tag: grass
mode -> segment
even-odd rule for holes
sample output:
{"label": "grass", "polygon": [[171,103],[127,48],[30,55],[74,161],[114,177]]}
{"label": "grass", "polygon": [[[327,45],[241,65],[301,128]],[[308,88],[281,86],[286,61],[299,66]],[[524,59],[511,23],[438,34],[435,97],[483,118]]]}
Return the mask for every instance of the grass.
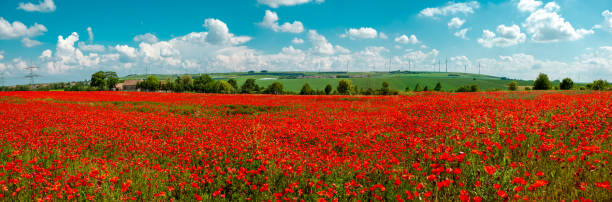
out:
{"label": "grass", "polygon": [[[307,82],[314,89],[322,90],[329,84],[336,88],[338,81],[343,78],[329,78],[333,76],[352,77],[354,78],[345,78],[350,80],[359,88],[367,89],[369,88],[376,89],[380,88],[383,82],[388,82],[391,88],[402,91],[407,87],[413,90],[417,83],[423,88],[427,86],[431,89],[435,88],[436,83],[440,82],[442,86],[442,91],[455,90],[461,86],[477,84],[481,90],[506,89],[506,85],[511,81],[499,77],[484,75],[464,73],[428,72],[323,72],[281,72],[259,73],[216,73],[210,74],[214,79],[223,80],[233,79],[237,80],[239,86],[250,78],[257,79],[256,83],[261,86],[267,86],[274,82],[282,82],[286,91],[299,92],[302,86]],[[145,77],[145,75],[129,75],[121,79],[140,79]],[[175,78],[179,75],[155,75],[162,80],[170,78]],[[530,86],[532,81],[517,80],[518,84],[524,86]],[[310,76],[322,77],[320,78],[307,78]],[[191,76],[197,76],[195,73]]]}

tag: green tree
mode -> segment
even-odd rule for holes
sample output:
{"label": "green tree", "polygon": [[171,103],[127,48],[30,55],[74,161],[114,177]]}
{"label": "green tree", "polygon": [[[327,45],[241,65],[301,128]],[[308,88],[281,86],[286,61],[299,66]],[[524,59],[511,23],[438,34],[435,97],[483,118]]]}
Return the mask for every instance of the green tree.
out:
{"label": "green tree", "polygon": [[389,85],[386,81],[382,83],[382,88],[379,90],[381,91],[380,94],[385,95],[389,95],[391,92]]}
{"label": "green tree", "polygon": [[274,82],[268,86],[264,92],[264,93],[269,94],[283,94],[284,90],[283,84],[279,82]]}
{"label": "green tree", "polygon": [[234,89],[238,89],[237,81],[236,80],[232,78],[233,79],[230,79],[226,82],[229,83]]}
{"label": "green tree", "polygon": [[350,92],[352,88],[352,82],[350,80],[342,79],[338,82],[337,90],[339,94],[350,94]]}
{"label": "green tree", "polygon": [[540,73],[536,80],[534,82],[534,90],[548,90],[552,88],[552,85],[547,75],[542,73]]}
{"label": "green tree", "polygon": [[256,80],[251,78],[249,79],[247,79],[243,85],[242,85],[240,89],[240,93],[244,93],[251,94],[256,93],[258,92],[260,88],[255,82]]}
{"label": "green tree", "polygon": [[437,82],[436,86],[434,87],[434,91],[441,91],[442,87],[440,82]]}
{"label": "green tree", "polygon": [[210,90],[211,89],[206,89],[206,86],[210,83],[215,81],[208,75],[206,74],[201,74],[193,79],[193,90],[197,92],[209,92],[206,90]]}
{"label": "green tree", "polygon": [[414,88],[414,92],[418,92],[422,91],[422,89],[420,85],[420,84],[417,83]]}
{"label": "green tree", "polygon": [[104,90],[107,86],[106,79],[106,75],[103,71],[99,71],[91,75],[90,86],[95,87],[101,90]]}
{"label": "green tree", "polygon": [[138,88],[143,89],[149,91],[156,91],[160,89],[160,83],[159,79],[155,76],[151,75],[153,76],[148,76],[145,80],[138,83],[137,86]]}
{"label": "green tree", "polygon": [[508,90],[512,91],[516,91],[518,88],[518,83],[515,81],[513,81],[507,84],[507,86]]}
{"label": "green tree", "polygon": [[479,88],[477,84],[474,84],[470,86],[470,92],[478,92],[479,90]]}
{"label": "green tree", "polygon": [[175,82],[175,87],[174,91],[179,92],[189,91],[193,90],[193,81],[191,76],[187,75],[183,75],[183,76],[178,77]]}
{"label": "green tree", "polygon": [[308,83],[305,83],[302,88],[300,92],[300,95],[312,95],[313,93],[313,91]]}
{"label": "green tree", "polygon": [[410,87],[408,85],[405,89],[405,92],[409,92],[410,91]]}
{"label": "green tree", "polygon": [[423,91],[429,91],[429,89],[427,85],[423,88]]}
{"label": "green tree", "polygon": [[609,84],[606,80],[600,80],[602,79],[594,81],[591,85],[590,83],[590,89],[595,90],[606,90],[608,88]]}
{"label": "green tree", "polygon": [[215,83],[214,81],[214,86],[212,90],[212,92],[217,93],[229,94],[234,92],[234,90],[233,86],[229,83],[225,81],[216,81]]}
{"label": "green tree", "polygon": [[574,82],[569,78],[565,78],[565,80],[564,78],[560,84],[560,89],[564,90],[568,90],[573,88],[574,84]]}
{"label": "green tree", "polygon": [[116,72],[110,71],[106,71],[108,72],[104,72],[106,79],[106,84],[108,89],[114,89],[116,85],[119,81],[119,78]]}
{"label": "green tree", "polygon": [[327,84],[325,88],[325,94],[328,95],[332,92],[333,88],[330,84]]}

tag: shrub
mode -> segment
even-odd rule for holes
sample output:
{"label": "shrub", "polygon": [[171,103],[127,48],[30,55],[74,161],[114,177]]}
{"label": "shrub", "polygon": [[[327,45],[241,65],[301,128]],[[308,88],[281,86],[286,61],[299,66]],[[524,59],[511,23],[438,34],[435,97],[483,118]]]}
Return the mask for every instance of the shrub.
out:
{"label": "shrub", "polygon": [[574,84],[574,82],[569,78],[565,78],[565,80],[564,78],[560,84],[560,89],[564,90],[568,90],[573,88]]}
{"label": "shrub", "polygon": [[300,95],[312,95],[313,93],[313,91],[308,83],[305,83],[302,88],[300,92]]}
{"label": "shrub", "polygon": [[270,84],[264,92],[264,93],[269,94],[283,94],[284,92],[284,88],[282,83],[278,82],[273,82],[275,83]]}
{"label": "shrub", "polygon": [[342,79],[340,81],[339,79],[337,90],[339,94],[350,94],[350,91],[352,87],[352,82],[350,80]]}
{"label": "shrub", "polygon": [[515,81],[513,81],[507,84],[508,87],[508,90],[512,91],[516,91],[518,88],[518,83]]}
{"label": "shrub", "polygon": [[590,86],[592,90],[606,90],[608,88],[609,84],[607,81],[603,80],[599,79],[601,80],[597,80],[593,82]]}
{"label": "shrub", "polygon": [[552,88],[552,85],[547,75],[542,73],[540,73],[536,80],[534,82],[534,90],[548,90]]}

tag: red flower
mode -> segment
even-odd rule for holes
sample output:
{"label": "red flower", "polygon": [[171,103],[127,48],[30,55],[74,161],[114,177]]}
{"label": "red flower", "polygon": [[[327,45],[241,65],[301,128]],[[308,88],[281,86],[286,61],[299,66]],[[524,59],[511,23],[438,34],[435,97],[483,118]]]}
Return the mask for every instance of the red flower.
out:
{"label": "red flower", "polygon": [[505,191],[501,190],[499,190],[498,192],[497,190],[497,195],[500,197],[505,198],[509,197],[508,196]]}
{"label": "red flower", "polygon": [[596,181],[595,186],[606,189],[610,189],[610,183],[609,181],[606,181],[602,182],[597,182]]}
{"label": "red flower", "polygon": [[484,168],[485,172],[489,174],[489,175],[493,175],[496,171],[496,168],[492,166],[485,166]]}

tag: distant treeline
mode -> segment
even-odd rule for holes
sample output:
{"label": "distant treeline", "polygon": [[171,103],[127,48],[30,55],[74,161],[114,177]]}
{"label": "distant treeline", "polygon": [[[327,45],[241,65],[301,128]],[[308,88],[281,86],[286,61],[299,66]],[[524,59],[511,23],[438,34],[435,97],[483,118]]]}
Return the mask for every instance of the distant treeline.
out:
{"label": "distant treeline", "polygon": [[[382,82],[381,87],[377,89],[367,88],[369,89],[359,88],[352,84],[351,80],[345,79],[340,79],[335,89],[329,84],[322,89],[314,89],[307,83],[304,84],[299,92],[286,91],[282,83],[275,82],[267,86],[260,86],[256,84],[256,80],[251,78],[246,80],[242,85],[238,86],[237,80],[232,79],[226,80],[216,80],[206,74],[202,74],[194,77],[187,75],[180,76],[173,79],[160,80],[155,76],[149,76],[145,79],[137,83],[133,90],[156,92],[158,91],[177,92],[215,93],[230,94],[289,94],[312,95],[397,95],[403,92],[442,91],[442,84],[439,82],[433,87],[417,84],[413,87],[408,86],[402,91],[390,88],[388,82]],[[59,90],[70,91],[97,91],[118,90],[117,85],[120,81],[115,72],[106,72],[100,71],[93,74],[90,81],[63,83],[56,83],[41,85],[20,85],[12,87],[0,87],[0,91],[28,91],[32,90],[39,91]],[[597,80],[584,86],[579,87],[575,86],[573,81],[569,78],[565,78],[557,85],[553,85],[546,74],[539,74],[532,87],[525,87],[521,89],[516,81],[512,81],[507,84],[507,90],[512,91],[520,90],[612,90],[611,85],[605,80]],[[475,84],[458,87],[458,89],[445,92],[476,92],[480,91],[479,86]],[[500,91],[503,89],[493,89],[492,91]]]}

